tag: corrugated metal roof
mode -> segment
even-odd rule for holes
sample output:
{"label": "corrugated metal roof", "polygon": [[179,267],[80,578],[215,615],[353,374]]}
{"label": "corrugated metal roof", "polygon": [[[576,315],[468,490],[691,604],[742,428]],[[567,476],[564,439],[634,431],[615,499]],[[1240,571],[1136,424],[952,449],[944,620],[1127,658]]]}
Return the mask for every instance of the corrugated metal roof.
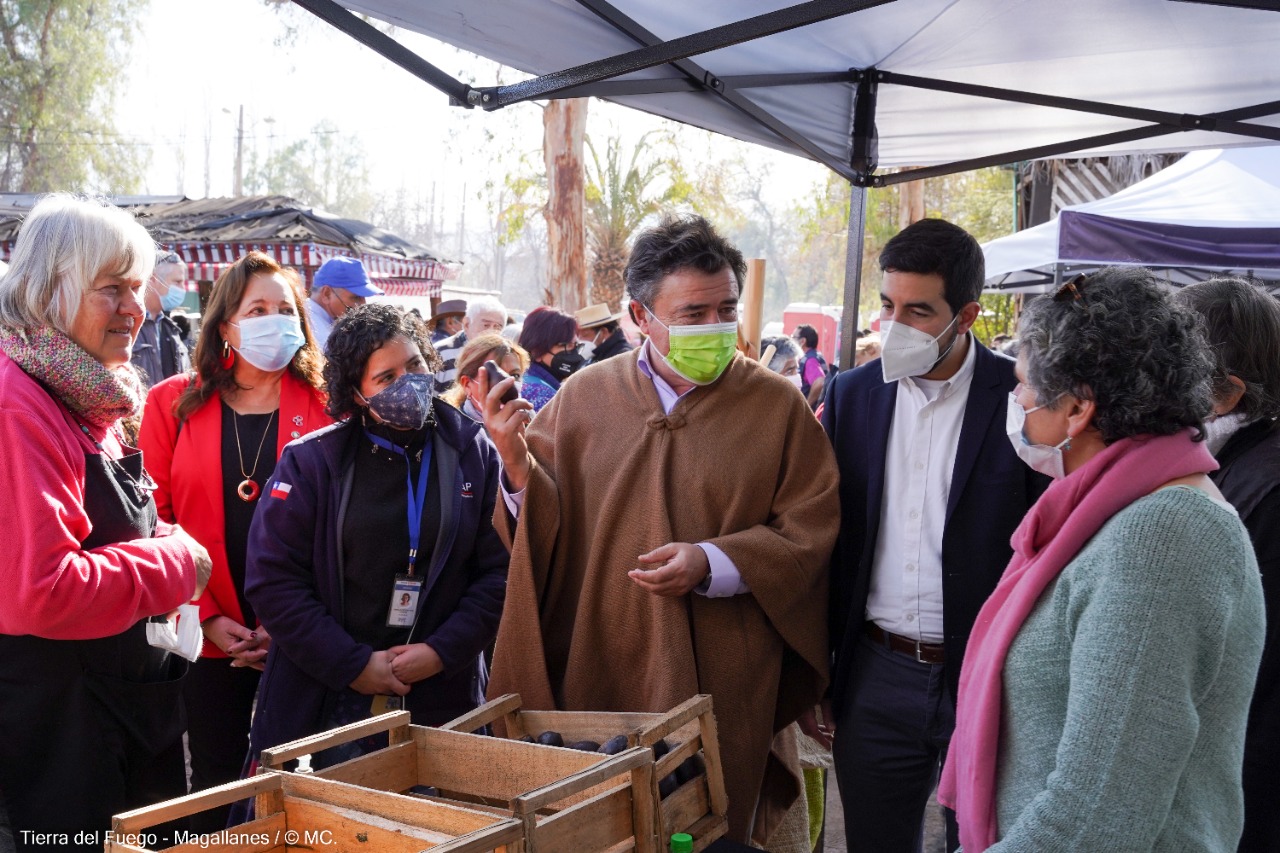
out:
{"label": "corrugated metal roof", "polygon": [[[319,209],[309,208],[297,200],[284,196],[252,196],[204,199],[190,199],[173,196],[122,196],[110,198],[112,202],[132,212],[159,243],[203,241],[235,243],[248,242],[313,242],[346,248],[358,254],[371,253],[408,259],[451,263],[428,248],[418,245],[367,222],[339,217]],[[38,199],[38,194],[0,194],[0,241],[14,239],[23,218]]]}

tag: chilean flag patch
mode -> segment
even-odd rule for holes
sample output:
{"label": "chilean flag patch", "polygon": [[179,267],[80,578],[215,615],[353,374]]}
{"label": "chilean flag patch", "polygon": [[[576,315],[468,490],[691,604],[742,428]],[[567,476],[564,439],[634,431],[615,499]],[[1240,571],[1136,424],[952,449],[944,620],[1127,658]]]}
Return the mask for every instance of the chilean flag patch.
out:
{"label": "chilean flag patch", "polygon": [[291,484],[278,481],[274,481],[271,486],[270,497],[283,500],[287,498],[292,488]]}

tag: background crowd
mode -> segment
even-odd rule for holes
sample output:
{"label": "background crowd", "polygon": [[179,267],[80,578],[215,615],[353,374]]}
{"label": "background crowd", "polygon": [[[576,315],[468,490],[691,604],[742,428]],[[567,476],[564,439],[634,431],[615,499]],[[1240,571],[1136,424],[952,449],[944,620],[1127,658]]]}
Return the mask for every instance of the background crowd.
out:
{"label": "background crowd", "polygon": [[[5,474],[5,594],[0,608],[0,851],[42,849],[32,834],[108,828],[111,815],[251,774],[262,749],[397,708],[421,725],[440,725],[499,693],[520,692],[526,708],[663,712],[699,692],[716,701],[733,840],[787,853],[812,849],[822,823],[803,797],[824,778],[802,769],[833,765],[851,849],[917,851],[934,787],[946,809],[949,850],[1275,850],[1280,838],[1273,779],[1280,762],[1280,676],[1274,615],[1280,590],[1280,303],[1249,281],[1219,278],[1171,292],[1146,270],[1119,266],[1076,278],[1025,307],[1016,339],[984,345],[973,333],[985,271],[979,244],[955,224],[921,219],[884,246],[880,331],[858,334],[850,371],[825,362],[812,326],[762,341],[758,359],[739,351],[743,255],[701,217],[669,218],[637,237],[626,269],[627,305],[535,309],[517,325],[497,300],[445,301],[428,321],[383,302],[358,259],[330,259],[305,293],[297,273],[251,251],[215,282],[196,341],[167,315],[183,292],[184,266],[126,213],[98,201],[51,195],[32,208],[0,280],[0,470]],[[230,809],[204,814],[191,830],[210,833],[246,816]],[[316,756],[320,767],[378,747],[371,739]],[[620,325],[628,314],[643,334],[637,346]]]}

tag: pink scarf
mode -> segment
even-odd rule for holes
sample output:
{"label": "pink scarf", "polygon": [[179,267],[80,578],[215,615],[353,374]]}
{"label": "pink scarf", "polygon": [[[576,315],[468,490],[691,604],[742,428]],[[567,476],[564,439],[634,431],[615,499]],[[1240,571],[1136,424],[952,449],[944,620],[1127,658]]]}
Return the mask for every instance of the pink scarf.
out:
{"label": "pink scarf", "polygon": [[1214,471],[1218,467],[1204,442],[1193,442],[1191,429],[1173,435],[1124,439],[1109,446],[1069,476],[1053,483],[1028,513],[1012,536],[1013,556],[998,585],[980,611],[967,645],[959,685],[957,721],[939,787],[939,801],[956,810],[961,842],[966,853],[981,853],[997,841],[996,793],[1004,662],[1010,645],[1044,591],[1106,522],[1124,508],[1175,478]]}

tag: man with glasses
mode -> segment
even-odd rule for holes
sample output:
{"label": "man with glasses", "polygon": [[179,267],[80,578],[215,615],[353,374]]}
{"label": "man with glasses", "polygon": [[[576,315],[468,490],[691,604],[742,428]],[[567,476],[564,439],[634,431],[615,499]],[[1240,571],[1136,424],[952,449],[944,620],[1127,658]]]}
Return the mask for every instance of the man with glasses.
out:
{"label": "man with glasses", "polygon": [[169,313],[181,304],[186,294],[186,265],[175,252],[162,251],[157,254],[154,272],[144,290],[145,315],[132,351],[131,362],[143,373],[143,380],[148,387],[176,374],[190,370],[189,354],[178,325],[169,317]]}
{"label": "man with glasses", "polygon": [[324,349],[331,329],[336,320],[353,308],[364,304],[368,297],[384,295],[384,291],[372,283],[361,261],[350,257],[335,257],[326,261],[315,274],[309,298],[306,303],[308,318],[313,334],[320,349]]}

